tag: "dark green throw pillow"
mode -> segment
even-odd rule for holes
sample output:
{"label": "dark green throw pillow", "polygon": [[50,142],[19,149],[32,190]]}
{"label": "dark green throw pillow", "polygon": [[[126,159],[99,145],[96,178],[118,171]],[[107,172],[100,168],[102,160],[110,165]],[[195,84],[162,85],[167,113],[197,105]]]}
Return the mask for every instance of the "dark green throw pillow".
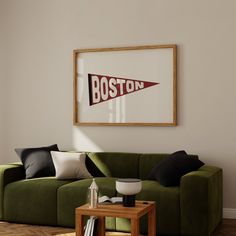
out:
{"label": "dark green throw pillow", "polygon": [[196,158],[189,157],[187,153],[184,151],[179,151],[172,154],[168,157],[159,162],[151,171],[149,175],[148,174],[148,179],[155,180],[159,181],[163,186],[175,186],[179,185],[181,177],[189,172],[194,171],[200,168],[204,163],[198,159]]}
{"label": "dark green throw pillow", "polygon": [[50,152],[51,151],[59,151],[59,150],[56,144],[53,145],[44,147],[26,148],[19,148],[15,149],[16,152],[20,158],[22,162],[25,169],[26,178],[46,177],[47,176],[55,176],[55,169]]}

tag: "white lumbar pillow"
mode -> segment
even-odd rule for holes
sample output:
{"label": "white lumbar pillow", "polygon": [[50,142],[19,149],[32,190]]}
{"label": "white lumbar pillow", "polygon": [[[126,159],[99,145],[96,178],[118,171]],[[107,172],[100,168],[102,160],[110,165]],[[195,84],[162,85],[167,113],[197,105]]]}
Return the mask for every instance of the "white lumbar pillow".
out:
{"label": "white lumbar pillow", "polygon": [[85,153],[62,152],[56,151],[51,151],[51,154],[55,168],[56,172],[56,178],[59,179],[77,179],[92,178],[92,176],[87,169],[85,163],[85,159],[86,157]]}

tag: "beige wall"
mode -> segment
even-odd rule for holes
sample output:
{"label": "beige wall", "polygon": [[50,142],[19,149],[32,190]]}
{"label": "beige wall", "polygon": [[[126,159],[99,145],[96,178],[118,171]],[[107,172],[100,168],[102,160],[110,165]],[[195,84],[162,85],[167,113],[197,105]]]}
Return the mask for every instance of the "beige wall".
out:
{"label": "beige wall", "polygon": [[[9,34],[7,42],[9,59],[8,69],[9,76],[8,83],[9,89],[6,103],[8,115],[6,123],[8,141],[6,147],[7,161],[18,160],[13,150],[16,147],[46,145],[56,142],[63,149],[118,151],[141,152],[172,152],[184,148],[187,152],[199,154],[201,160],[208,164],[220,166],[224,169],[224,208],[236,208],[235,170],[236,166],[235,150],[236,130],[235,124],[236,116],[235,106],[236,96],[235,90],[236,84],[235,60],[236,50],[236,13],[236,4],[235,0],[224,1],[220,0],[181,0],[177,1],[165,0],[122,0],[118,1],[112,0],[39,0],[5,0],[8,11],[6,22]],[[178,47],[178,127],[79,127],[72,127],[72,50],[76,48],[109,47],[157,44],[177,43]]]}
{"label": "beige wall", "polygon": [[6,92],[6,88],[5,84],[6,78],[6,40],[5,42],[6,37],[6,33],[4,25],[5,15],[3,6],[1,0],[0,3],[0,163],[4,163],[5,159],[5,132],[5,127],[6,125],[4,121],[6,117],[5,110],[6,102],[6,96],[5,98]]}

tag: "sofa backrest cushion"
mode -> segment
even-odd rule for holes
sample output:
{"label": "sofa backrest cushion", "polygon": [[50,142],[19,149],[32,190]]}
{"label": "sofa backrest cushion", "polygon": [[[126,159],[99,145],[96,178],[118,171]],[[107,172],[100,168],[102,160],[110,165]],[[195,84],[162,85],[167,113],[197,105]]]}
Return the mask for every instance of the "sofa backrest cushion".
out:
{"label": "sofa backrest cushion", "polygon": [[139,158],[141,154],[133,153],[128,153],[108,152],[91,152],[87,153],[87,157],[88,156],[90,160],[86,160],[86,165],[89,171],[92,175],[97,177],[98,176],[114,177],[121,178],[138,178],[139,176]]}
{"label": "sofa backrest cushion", "polygon": [[[165,158],[169,158],[170,154],[153,153],[130,153],[108,152],[87,152],[86,165],[90,173],[95,177],[100,177],[105,176],[109,177],[126,178],[133,178],[148,179],[147,177],[154,166]],[[191,157],[198,158],[198,156],[194,155],[188,155]]]}
{"label": "sofa backrest cushion", "polygon": [[145,153],[141,155],[139,161],[139,178],[142,179],[147,179],[148,176],[151,170],[154,166],[165,158],[169,156],[169,154],[165,154],[149,153]]}

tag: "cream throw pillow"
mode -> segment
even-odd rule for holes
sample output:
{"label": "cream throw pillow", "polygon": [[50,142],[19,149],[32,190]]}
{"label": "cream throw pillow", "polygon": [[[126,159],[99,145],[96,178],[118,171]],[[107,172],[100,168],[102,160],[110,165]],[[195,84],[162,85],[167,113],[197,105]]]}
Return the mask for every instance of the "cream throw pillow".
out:
{"label": "cream throw pillow", "polygon": [[86,157],[85,153],[62,152],[56,151],[51,151],[51,154],[55,168],[56,172],[56,178],[59,179],[77,179],[92,178],[92,176],[87,169],[85,163],[85,159]]}

